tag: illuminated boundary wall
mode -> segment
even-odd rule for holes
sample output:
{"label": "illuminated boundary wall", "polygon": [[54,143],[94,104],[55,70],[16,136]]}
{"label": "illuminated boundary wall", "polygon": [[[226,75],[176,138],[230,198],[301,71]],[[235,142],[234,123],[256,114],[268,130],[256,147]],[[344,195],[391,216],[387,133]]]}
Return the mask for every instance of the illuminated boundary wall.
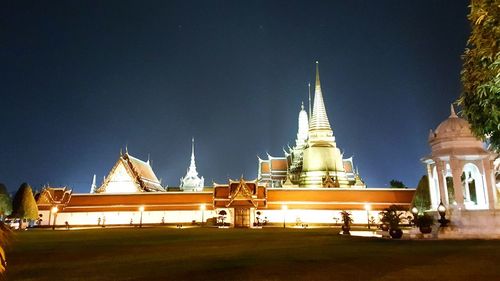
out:
{"label": "illuminated boundary wall", "polygon": [[[169,224],[176,223],[189,224],[193,221],[201,222],[203,215],[204,221],[217,215],[222,208],[214,209],[214,201],[213,192],[174,192],[152,193],[110,194],[72,194],[67,199],[60,201],[42,199],[38,200],[39,212],[42,216],[41,226],[53,225],[56,216],[56,225],[63,226],[66,221],[72,226],[79,225],[83,226],[112,225],[130,225],[131,220],[133,225],[139,224],[141,215],[140,208],[143,207],[142,224]],[[414,193],[414,189],[310,189],[299,188],[295,189],[267,189],[265,199],[265,206],[258,209],[251,209],[251,225],[255,220],[256,211],[261,211],[260,220],[266,218],[270,223],[281,224],[285,221],[287,225],[302,224],[330,224],[341,223],[340,212],[346,210],[352,212],[354,224],[366,224],[370,216],[378,223],[378,213],[391,205],[397,205],[404,209],[409,209]],[[226,222],[234,224],[234,212],[232,208],[226,208]],[[58,207],[55,214],[50,212],[53,207]]]}
{"label": "illuminated boundary wall", "polygon": [[[87,226],[110,225],[138,225],[140,222],[140,212],[128,212],[124,211],[118,212],[63,212],[55,214],[49,214],[49,211],[41,211],[42,217],[41,225],[47,226],[55,224],[62,227],[67,221],[70,226]],[[287,225],[315,224],[330,224],[341,223],[340,210],[278,210],[264,210],[255,210],[261,212],[260,219],[267,219],[269,223],[282,224],[284,220]],[[199,224],[203,219],[205,223],[209,218],[216,217],[221,208],[216,210],[206,211],[202,215],[202,211],[144,211],[142,215],[142,224],[171,224],[180,223],[184,225],[190,224],[194,221]],[[366,211],[351,211],[353,220],[355,224],[366,224],[368,220],[368,215]],[[234,223],[232,210],[225,208],[227,215],[225,221],[232,224]],[[369,214],[378,224],[378,211],[370,211]]]}
{"label": "illuminated boundary wall", "polygon": [[[46,226],[54,224],[54,217],[55,219],[55,224],[62,227],[67,221],[70,226],[87,226],[110,225],[136,225],[140,224],[141,215],[140,211],[99,212],[63,212],[55,214],[49,214],[49,211],[38,212],[43,215],[41,225]],[[142,224],[161,224],[162,220],[166,224],[175,223],[190,224],[194,221],[200,223],[203,217],[204,221],[216,215],[214,211],[205,211],[202,215],[202,211],[196,210],[198,211],[144,211],[142,214]],[[49,222],[49,216],[51,221]]]}

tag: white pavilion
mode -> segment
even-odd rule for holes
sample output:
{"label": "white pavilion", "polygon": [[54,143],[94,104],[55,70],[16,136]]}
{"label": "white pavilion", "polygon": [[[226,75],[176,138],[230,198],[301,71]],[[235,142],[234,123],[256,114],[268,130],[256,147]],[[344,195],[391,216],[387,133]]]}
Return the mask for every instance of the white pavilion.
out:
{"label": "white pavilion", "polygon": [[431,149],[431,154],[421,160],[427,165],[432,210],[436,210],[441,202],[446,208],[451,222],[450,228],[455,235],[472,235],[485,236],[483,234],[500,235],[500,206],[498,198],[499,188],[496,182],[495,167],[495,162],[498,162],[498,154],[486,148],[485,144],[473,135],[470,129],[470,124],[464,119],[457,116],[452,104],[450,116],[440,124],[434,131],[430,130],[429,141]]}

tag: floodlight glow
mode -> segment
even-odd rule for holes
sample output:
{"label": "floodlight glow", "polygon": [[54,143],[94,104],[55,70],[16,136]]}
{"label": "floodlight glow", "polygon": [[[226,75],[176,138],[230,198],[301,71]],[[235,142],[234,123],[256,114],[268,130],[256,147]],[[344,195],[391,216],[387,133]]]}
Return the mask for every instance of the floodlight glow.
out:
{"label": "floodlight glow", "polygon": [[371,205],[367,203],[367,204],[364,205],[365,210],[367,211],[371,210]]}
{"label": "floodlight glow", "polygon": [[441,202],[438,207],[437,209],[440,214],[443,213],[447,212],[446,211],[446,208],[442,202]]}
{"label": "floodlight glow", "polygon": [[55,206],[51,208],[51,212],[53,213],[57,213],[58,212],[58,208],[59,207]]}
{"label": "floodlight glow", "polygon": [[201,204],[200,206],[200,210],[206,210],[206,205],[205,204]]}
{"label": "floodlight glow", "polygon": [[140,212],[143,212],[145,210],[144,206],[140,206],[139,209]]}

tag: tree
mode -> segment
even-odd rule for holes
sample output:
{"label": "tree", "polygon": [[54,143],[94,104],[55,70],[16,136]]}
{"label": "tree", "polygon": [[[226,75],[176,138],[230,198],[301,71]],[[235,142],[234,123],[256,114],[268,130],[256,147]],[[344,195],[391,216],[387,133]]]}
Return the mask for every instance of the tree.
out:
{"label": "tree", "polygon": [[462,107],[462,115],[470,122],[472,132],[478,137],[484,140],[488,139],[494,149],[500,149],[500,4],[498,0],[472,0],[468,17],[470,22],[472,31],[467,43],[466,48],[462,57],[463,61],[463,67],[461,73],[461,78],[463,86],[463,90],[458,100],[458,104]]}
{"label": "tree", "polygon": [[[3,275],[5,274],[7,262],[6,264],[6,252],[5,250],[11,239],[11,230],[2,222],[0,222],[0,277],[4,277]],[[1,280],[5,280],[2,278],[0,278]]]}
{"label": "tree", "polygon": [[394,179],[390,181],[390,187],[393,188],[406,188],[406,187],[402,181],[399,181]]}
{"label": "tree", "polygon": [[38,219],[38,208],[35,200],[33,194],[31,186],[27,183],[23,183],[18,190],[15,195],[13,201],[13,216],[20,219],[20,230],[21,228],[23,219],[34,220]]}
{"label": "tree", "polygon": [[219,217],[220,222],[221,221],[223,227],[224,225],[224,223],[227,213],[225,210],[222,210],[218,213]]}
{"label": "tree", "polygon": [[411,205],[416,207],[420,213],[424,212],[423,211],[431,209],[430,191],[428,178],[427,175],[423,175],[425,176],[422,176],[419,182],[413,198],[412,203]]}
{"label": "tree", "polygon": [[6,187],[3,183],[0,183],[0,215],[1,219],[0,220],[3,221],[5,217],[11,214],[12,212],[12,202],[9,194]]}
{"label": "tree", "polygon": [[343,234],[348,235],[350,235],[350,226],[353,222],[352,215],[350,212],[343,210],[340,213],[340,215],[342,219],[343,224],[342,226]]}

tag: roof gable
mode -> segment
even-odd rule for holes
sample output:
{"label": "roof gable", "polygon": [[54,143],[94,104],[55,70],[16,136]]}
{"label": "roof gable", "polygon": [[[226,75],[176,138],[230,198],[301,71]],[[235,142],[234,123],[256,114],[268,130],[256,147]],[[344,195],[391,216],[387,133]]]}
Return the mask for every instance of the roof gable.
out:
{"label": "roof gable", "polygon": [[129,192],[138,192],[142,191],[141,187],[136,179],[135,175],[126,161],[121,157],[120,157],[111,170],[108,175],[99,189],[97,189],[96,193],[104,193],[108,192],[112,193]]}

